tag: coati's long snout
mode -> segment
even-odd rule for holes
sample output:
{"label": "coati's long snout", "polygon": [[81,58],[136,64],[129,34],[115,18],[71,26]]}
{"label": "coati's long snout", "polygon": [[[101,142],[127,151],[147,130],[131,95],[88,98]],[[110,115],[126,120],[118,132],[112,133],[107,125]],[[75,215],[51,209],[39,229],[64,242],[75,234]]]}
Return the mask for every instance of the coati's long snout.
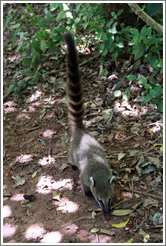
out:
{"label": "coati's long snout", "polygon": [[93,177],[90,177],[90,183],[91,181],[90,188],[91,190],[93,195],[101,208],[102,208],[104,215],[106,219],[109,219],[110,213],[110,208],[112,203],[114,191],[114,183],[115,177],[116,176],[112,176],[112,174],[110,169],[110,173],[107,174],[112,177],[108,179],[108,182],[103,182],[103,184],[100,189],[99,185],[101,185],[100,182],[94,180]]}
{"label": "coati's long snout", "polygon": [[108,217],[113,196],[114,192],[114,186],[113,182],[115,178],[105,158],[104,150],[99,143],[91,136],[87,132],[83,123],[84,108],[83,103],[83,96],[81,82],[81,78],[79,70],[77,52],[74,41],[70,33],[66,33],[64,36],[67,46],[67,59],[68,75],[67,86],[68,108],[70,127],[71,125],[72,140],[69,155],[70,162],[74,166],[78,167],[80,171],[80,177],[83,189],[86,195],[92,193],[96,200],[99,204],[103,211],[105,216]]}

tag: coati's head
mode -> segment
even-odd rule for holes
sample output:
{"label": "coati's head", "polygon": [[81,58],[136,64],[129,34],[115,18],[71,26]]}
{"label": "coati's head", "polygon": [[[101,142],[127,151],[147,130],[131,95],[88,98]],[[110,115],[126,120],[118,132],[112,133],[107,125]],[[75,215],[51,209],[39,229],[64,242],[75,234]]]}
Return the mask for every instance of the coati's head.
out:
{"label": "coati's head", "polygon": [[113,199],[114,189],[114,184],[115,176],[110,175],[112,176],[107,179],[103,179],[105,180],[98,178],[90,177],[90,188],[93,195],[96,200],[99,204],[99,205],[102,209],[107,220],[109,217],[110,207]]}

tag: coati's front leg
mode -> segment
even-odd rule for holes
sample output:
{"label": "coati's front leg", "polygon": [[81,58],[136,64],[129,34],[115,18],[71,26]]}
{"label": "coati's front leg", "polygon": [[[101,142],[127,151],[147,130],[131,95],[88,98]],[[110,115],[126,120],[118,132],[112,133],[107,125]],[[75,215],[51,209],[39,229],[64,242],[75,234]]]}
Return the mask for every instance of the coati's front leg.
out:
{"label": "coati's front leg", "polygon": [[89,187],[85,185],[82,185],[84,193],[87,197],[93,197],[93,195]]}
{"label": "coati's front leg", "polygon": [[78,171],[78,167],[70,162],[69,165],[71,166],[72,170],[76,171],[77,169]]}

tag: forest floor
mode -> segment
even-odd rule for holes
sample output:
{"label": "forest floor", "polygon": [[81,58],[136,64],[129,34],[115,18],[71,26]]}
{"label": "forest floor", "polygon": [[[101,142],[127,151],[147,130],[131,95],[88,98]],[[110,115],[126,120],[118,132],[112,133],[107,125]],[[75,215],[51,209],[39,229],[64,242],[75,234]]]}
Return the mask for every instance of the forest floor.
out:
{"label": "forest floor", "polygon": [[[114,203],[112,204],[110,221],[105,219],[95,200],[85,197],[82,191],[79,178],[79,171],[73,171],[68,163],[68,152],[71,138],[67,114],[67,104],[65,95],[66,81],[66,66],[64,57],[58,55],[54,62],[50,58],[41,66],[48,71],[36,85],[29,85],[22,93],[20,97],[16,97],[12,94],[4,99],[3,130],[4,151],[3,174],[3,215],[4,219],[3,232],[3,243],[41,243],[45,244],[68,243],[123,243],[127,242],[140,243],[162,243],[163,239],[162,222],[163,205],[162,160],[162,115],[153,104],[142,105],[141,101],[134,102],[135,94],[134,89],[130,101],[124,101],[121,96],[115,98],[112,88],[117,82],[125,77],[120,68],[114,70],[110,63],[110,59],[106,60],[105,65],[109,73],[109,79],[105,80],[98,76],[101,59],[100,55],[95,51],[80,55],[80,60],[84,89],[86,112],[84,122],[89,132],[100,142],[104,149],[110,166],[117,174]],[[18,78],[12,79],[20,68],[21,58],[16,49],[11,49],[11,28],[4,35],[4,95],[8,86]],[[139,68],[135,73],[138,77]],[[50,75],[49,71],[56,71]]]}

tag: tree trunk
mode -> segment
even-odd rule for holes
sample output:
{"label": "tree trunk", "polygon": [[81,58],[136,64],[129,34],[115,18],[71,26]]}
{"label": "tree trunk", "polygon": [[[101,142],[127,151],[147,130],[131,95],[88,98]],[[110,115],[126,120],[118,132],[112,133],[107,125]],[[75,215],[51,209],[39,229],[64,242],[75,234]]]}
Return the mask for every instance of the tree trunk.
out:
{"label": "tree trunk", "polygon": [[128,4],[134,12],[134,13],[140,17],[143,21],[154,29],[161,34],[163,34],[163,27],[148,15],[137,5],[139,4],[133,3],[128,3]]}

